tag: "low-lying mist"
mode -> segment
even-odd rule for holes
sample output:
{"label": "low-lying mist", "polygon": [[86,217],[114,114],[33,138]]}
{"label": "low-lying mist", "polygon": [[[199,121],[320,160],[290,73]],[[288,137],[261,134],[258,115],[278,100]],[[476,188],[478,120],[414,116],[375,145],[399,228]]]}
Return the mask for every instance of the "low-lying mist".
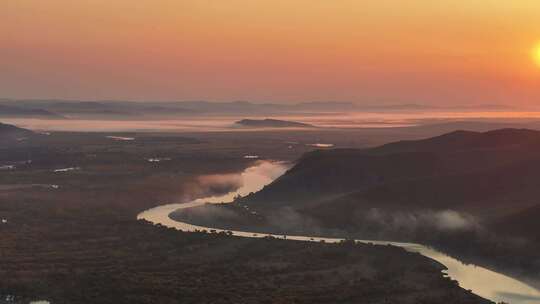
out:
{"label": "low-lying mist", "polygon": [[196,179],[196,185],[198,189],[198,196],[217,196],[226,194],[230,192],[234,191],[242,186],[243,182],[242,177],[240,173],[232,173],[228,174],[221,174],[205,175],[201,176]]}
{"label": "low-lying mist", "polygon": [[439,231],[459,231],[470,230],[480,228],[480,224],[476,218],[469,214],[452,210],[429,210],[407,211],[388,211],[376,208],[372,208],[364,214],[359,216],[358,221],[361,221],[360,226],[377,227],[383,231],[399,231],[403,233],[414,233],[418,230],[427,228]]}
{"label": "low-lying mist", "polygon": [[415,240],[422,237],[427,231],[434,233],[448,233],[480,231],[484,230],[479,220],[472,215],[454,210],[432,210],[398,211],[373,208],[354,216],[354,221],[347,225],[331,225],[335,220],[322,217],[314,218],[290,207],[282,207],[264,214],[268,224],[276,230],[294,232],[304,232],[312,234],[346,235],[353,235],[357,238],[372,238],[390,240]]}
{"label": "low-lying mist", "polygon": [[196,200],[205,203],[232,203],[237,196],[244,196],[250,193],[258,191],[279,177],[289,168],[290,164],[285,162],[262,160],[252,162],[252,165],[240,172],[220,174],[212,174],[202,175],[197,177],[185,187],[187,194],[179,200],[185,202]]}
{"label": "low-lying mist", "polygon": [[[282,175],[288,166],[280,162],[256,161],[254,165],[239,173],[215,174],[199,176],[190,186],[190,199],[196,199],[200,202],[214,204],[235,202],[235,203],[216,206],[200,207],[190,213],[190,220],[203,220],[204,224],[211,225],[213,219],[215,224],[226,225],[218,228],[231,228],[230,224],[234,223],[234,229],[264,228],[272,232],[289,233],[308,233],[314,235],[353,235],[358,238],[371,238],[391,240],[415,240],[423,237],[427,233],[443,233],[482,231],[484,230],[479,220],[470,214],[453,210],[418,210],[408,211],[373,208],[359,212],[353,215],[353,222],[347,225],[331,225],[332,220],[320,215],[316,218],[303,211],[289,206],[274,208],[259,209],[256,205],[246,205],[234,199],[259,190],[265,185]],[[239,223],[250,225],[255,224],[263,227],[238,227]]]}

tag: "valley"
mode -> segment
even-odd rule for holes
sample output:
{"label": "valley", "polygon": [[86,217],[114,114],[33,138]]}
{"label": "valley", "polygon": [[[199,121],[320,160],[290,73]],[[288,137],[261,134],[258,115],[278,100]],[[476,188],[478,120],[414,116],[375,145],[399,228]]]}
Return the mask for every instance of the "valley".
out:
{"label": "valley", "polygon": [[[387,209],[399,215],[409,203],[421,210],[437,195],[447,189],[430,186],[432,194],[423,199],[411,199],[398,184],[442,179],[438,184],[447,183],[450,175],[464,176],[516,167],[525,160],[531,169],[535,158],[532,151],[537,143],[536,132],[510,131],[488,136],[499,139],[509,132],[525,133],[520,137],[513,133],[507,145],[492,144],[491,139],[470,150],[497,150],[489,157],[478,156],[477,151],[463,151],[463,144],[453,136],[477,137],[479,133],[458,133],[440,138],[371,147],[373,142],[390,142],[395,138],[419,137],[438,130],[410,128],[387,130],[256,131],[239,133],[79,132],[36,132],[5,126],[0,164],[14,167],[0,174],[0,207],[2,250],[1,274],[0,295],[15,295],[17,302],[46,299],[54,303],[91,303],[97,299],[104,303],[171,301],[179,299],[186,303],[213,303],[217,295],[210,293],[224,277],[230,277],[230,288],[245,288],[245,293],[227,294],[227,289],[220,289],[223,303],[249,303],[250,298],[271,297],[294,299],[297,303],[326,302],[322,287],[351,286],[339,302],[368,297],[374,304],[392,299],[400,303],[446,303],[450,298],[456,303],[490,303],[460,288],[457,283],[442,275],[443,265],[394,246],[342,243],[334,244],[329,238],[388,240],[429,244],[460,259],[521,277],[534,286],[534,275],[522,271],[523,261],[530,261],[529,269],[534,269],[535,254],[525,255],[515,242],[513,251],[491,245],[469,230],[468,219],[483,216],[490,222],[520,223],[507,231],[509,239],[530,229],[531,220],[522,223],[519,211],[529,215],[535,204],[523,200],[510,212],[501,206],[489,212],[478,212],[478,208],[448,210],[450,203],[442,201],[431,206],[433,213],[409,212],[418,223],[414,230],[407,222],[406,234],[380,230],[381,224],[392,226],[398,217],[394,213],[382,214],[373,222],[352,220],[350,216],[366,216],[356,210]],[[190,233],[167,229],[167,224],[155,226],[134,219],[141,212],[156,206],[159,202],[185,204],[165,212],[167,223],[175,223],[173,219],[211,228],[225,228],[224,233]],[[265,162],[245,155],[256,155],[281,163],[279,171],[264,165],[264,171],[242,181],[243,170]],[[493,260],[489,253],[499,249],[512,254],[515,268],[507,264],[509,259]],[[282,235],[313,235],[308,240],[326,237],[327,242],[295,242],[295,236],[282,240]],[[244,239],[229,235],[226,230],[251,231],[260,238]],[[319,149],[307,143],[330,140],[336,144],[337,149]],[[316,277],[319,285],[305,284],[300,288],[294,280]],[[448,233],[446,226],[456,219],[466,226]],[[457,193],[455,199],[484,197],[466,191]],[[458,162],[476,163],[481,170],[473,173]],[[200,205],[209,202],[215,204],[186,209],[185,203],[196,199]],[[260,285],[249,284],[243,279],[255,275],[261,278]],[[196,270],[201,265],[216,276],[204,276]],[[273,291],[275,286],[290,286],[278,295]],[[234,203],[219,206],[224,194]],[[393,187],[380,193],[375,190],[388,184]],[[529,191],[521,193],[526,197],[535,193],[532,183]],[[265,180],[265,189],[251,188]],[[232,269],[243,269],[240,276],[232,275]],[[302,265],[297,262],[301,256],[309,256]],[[432,217],[444,224],[435,228]],[[459,183],[453,182],[448,187],[459,189]],[[464,236],[470,246],[462,249]],[[514,194],[513,188],[505,188],[505,193]],[[464,140],[472,148],[474,139]],[[273,238],[263,237],[269,233],[278,234]],[[451,147],[460,152],[456,159]],[[519,178],[514,187],[522,187]],[[416,167],[415,178],[409,173]],[[242,259],[249,260],[247,269]],[[390,259],[397,263],[382,263]]]}
{"label": "valley", "polygon": [[[21,141],[14,137],[3,137],[5,144],[0,149],[0,162],[14,165],[15,169],[0,172],[0,256],[0,295],[21,304],[36,300],[46,300],[52,303],[205,303],[248,303],[259,303],[263,297],[270,303],[319,303],[359,301],[369,299],[374,303],[384,303],[389,300],[402,303],[444,303],[451,299],[457,303],[490,303],[462,289],[455,283],[441,274],[442,266],[420,256],[394,247],[353,244],[311,244],[275,239],[243,239],[224,234],[184,233],[135,220],[137,214],[162,202],[182,203],[197,198],[224,194],[241,186],[235,177],[255,161],[243,157],[248,153],[255,153],[290,163],[314,147],[298,144],[291,150],[289,141],[316,141],[311,133],[278,133],[206,134],[136,133],[29,132],[22,130],[27,138]],[[107,136],[129,137],[135,140],[112,140]],[[147,161],[156,158],[169,160],[160,162]],[[338,296],[330,292],[337,289],[342,290]],[[67,167],[79,169],[56,172]]]}

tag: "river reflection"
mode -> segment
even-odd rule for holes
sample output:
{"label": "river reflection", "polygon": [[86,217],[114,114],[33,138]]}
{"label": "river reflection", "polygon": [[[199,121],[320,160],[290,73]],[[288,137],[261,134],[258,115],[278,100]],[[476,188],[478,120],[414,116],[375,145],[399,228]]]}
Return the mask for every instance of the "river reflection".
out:
{"label": "river reflection", "polygon": [[[448,268],[447,273],[450,278],[457,280],[462,288],[467,289],[480,296],[496,302],[504,302],[512,304],[540,304],[540,291],[520,281],[502,274],[471,264],[467,265],[458,260],[426,246],[413,243],[379,241],[357,240],[358,242],[382,245],[392,245],[401,247],[411,252],[417,252],[439,262]],[[241,175],[242,185],[239,189],[224,195],[198,199],[189,203],[163,205],[140,213],[137,218],[143,220],[184,231],[191,232],[198,230],[213,230],[220,232],[225,230],[198,226],[172,220],[169,215],[176,210],[194,207],[209,203],[215,203],[232,202],[235,197],[239,195],[243,196],[251,192],[258,191],[280,176],[288,169],[284,163],[276,162],[260,161],[255,165],[246,169]],[[344,239],[337,238],[326,238],[310,236],[294,236],[286,235],[287,239],[291,240],[319,242],[323,240],[330,243],[340,242]],[[285,236],[241,231],[232,231],[234,236],[261,238],[267,236],[282,238]]]}

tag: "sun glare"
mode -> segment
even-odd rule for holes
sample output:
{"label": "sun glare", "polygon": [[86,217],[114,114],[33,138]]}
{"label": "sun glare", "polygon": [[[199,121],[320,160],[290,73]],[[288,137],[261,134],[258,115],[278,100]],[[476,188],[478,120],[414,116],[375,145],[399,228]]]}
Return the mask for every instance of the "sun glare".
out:
{"label": "sun glare", "polygon": [[534,59],[537,65],[540,67],[540,43],[538,43],[533,52]]}

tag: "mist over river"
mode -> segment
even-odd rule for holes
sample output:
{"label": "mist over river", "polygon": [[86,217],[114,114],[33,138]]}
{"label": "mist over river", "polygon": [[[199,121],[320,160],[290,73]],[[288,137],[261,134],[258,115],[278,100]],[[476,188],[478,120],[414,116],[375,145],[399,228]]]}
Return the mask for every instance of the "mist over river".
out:
{"label": "mist over river", "polygon": [[[356,240],[357,242],[381,245],[391,245],[401,247],[410,252],[417,252],[442,264],[448,268],[446,274],[451,278],[457,281],[462,288],[467,289],[480,296],[495,302],[504,302],[512,304],[531,304],[540,303],[540,291],[519,280],[485,268],[471,264],[467,265],[458,260],[427,246],[412,243],[366,240]],[[203,227],[173,220],[168,216],[176,210],[200,206],[206,203],[225,203],[232,202],[235,197],[239,195],[243,196],[251,192],[258,191],[284,173],[288,167],[284,162],[260,161],[246,169],[238,176],[242,180],[239,188],[223,195],[201,198],[185,204],[168,204],[159,206],[140,213],[137,217],[138,220],[145,220],[154,224],[158,224],[183,231],[190,232],[201,230],[221,232],[225,230],[208,227]],[[287,235],[286,239],[290,240],[319,242],[323,240],[330,243],[335,243],[344,240],[339,238],[326,238],[314,236]],[[260,238],[268,236],[281,238],[285,236],[241,231],[231,231],[233,235],[241,237]]]}

